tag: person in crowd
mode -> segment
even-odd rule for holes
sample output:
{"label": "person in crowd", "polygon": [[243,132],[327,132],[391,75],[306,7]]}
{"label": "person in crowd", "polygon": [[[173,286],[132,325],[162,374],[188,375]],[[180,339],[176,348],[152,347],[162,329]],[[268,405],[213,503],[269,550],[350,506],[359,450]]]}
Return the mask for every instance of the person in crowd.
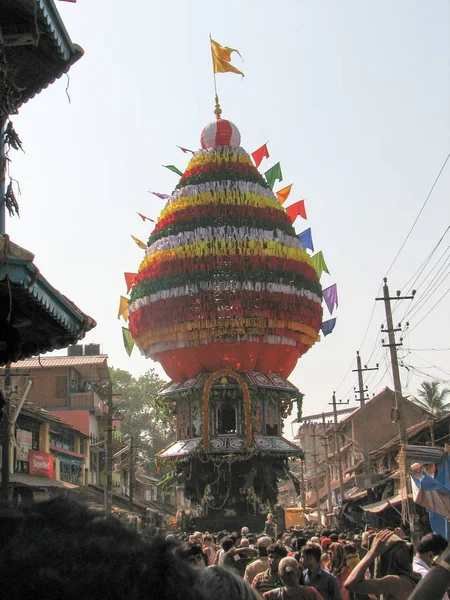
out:
{"label": "person in crowd", "polygon": [[321,541],[320,542],[321,547],[324,552],[327,552],[329,547],[332,543],[332,540],[328,537],[322,537]]}
{"label": "person in crowd", "polygon": [[220,567],[213,566],[200,572],[194,591],[199,593],[200,597],[214,598],[214,600],[261,600],[257,592],[234,571]]}
{"label": "person in crowd", "polygon": [[433,565],[427,575],[423,577],[414,590],[408,600],[437,600],[443,597],[450,583],[450,543],[438,558],[436,558]]}
{"label": "person in crowd", "polygon": [[174,544],[161,539],[147,543],[141,539],[137,533],[127,528],[114,516],[107,516],[71,500],[56,498],[49,501],[18,508],[7,508],[0,510],[0,586],[2,597],[11,600],[33,599],[38,600],[103,600],[140,600],[154,596],[161,600],[206,600],[211,597],[194,589],[199,570],[192,567],[174,553]]}
{"label": "person in crowd", "polygon": [[203,548],[201,543],[197,541],[190,541],[183,544],[176,549],[176,553],[182,558],[187,561],[195,567],[200,568],[205,568],[208,564],[208,559],[207,555],[203,552]]}
{"label": "person in crowd", "polygon": [[[388,600],[407,600],[422,576],[413,572],[412,563],[414,550],[412,545],[399,537],[390,530],[383,530],[377,533],[367,554],[356,566],[350,574],[345,583],[346,590],[364,594],[382,594]],[[366,570],[372,566],[376,559],[378,563],[376,570],[376,577],[372,579],[365,579]]]}
{"label": "person in crowd", "polygon": [[272,540],[267,536],[263,536],[257,540],[256,547],[258,554],[258,558],[249,564],[246,568],[244,576],[244,580],[251,585],[256,575],[264,571],[266,571],[269,565],[268,564],[267,548],[272,544]]}
{"label": "person in crowd", "polygon": [[274,540],[275,540],[276,536],[276,530],[277,530],[275,521],[272,513],[268,513],[267,516],[267,520],[265,521],[264,530],[265,535],[266,535]]}
{"label": "person in crowd", "polygon": [[[441,555],[448,546],[447,540],[441,535],[433,533],[429,533],[423,537],[417,547],[417,551],[413,561],[413,570],[423,578],[428,575],[432,567],[435,558]],[[445,593],[442,600],[449,600],[447,593]]]}
{"label": "person in crowd", "polygon": [[348,543],[344,545],[344,549],[347,556],[347,563],[350,570],[354,570],[352,569],[360,562],[360,558],[356,547],[353,543]]}
{"label": "person in crowd", "polygon": [[234,553],[235,543],[231,537],[222,539],[221,548],[223,552],[223,557],[222,564],[217,566],[222,566],[228,568],[234,568]]}
{"label": "person in crowd", "polygon": [[343,545],[338,542],[330,544],[329,551],[330,559],[329,566],[329,570],[336,578],[338,582],[340,591],[341,591],[342,600],[349,600],[349,594],[347,590],[344,586],[344,584],[351,570],[348,565],[347,560],[347,556]]}
{"label": "person in crowd", "polygon": [[335,576],[321,567],[321,547],[316,544],[307,544],[303,549],[303,561],[305,569],[304,574],[304,582],[306,586],[311,586],[315,588],[325,600],[342,600],[342,597],[338,582]]}
{"label": "person in crowd", "polygon": [[269,546],[267,550],[269,568],[265,571],[255,576],[251,585],[255,589],[262,595],[265,592],[277,587],[281,587],[282,583],[278,573],[278,566],[281,559],[287,556],[287,550],[280,544],[274,543]]}
{"label": "person in crowd", "polygon": [[216,553],[214,564],[218,566],[224,566],[225,554],[233,547],[234,543],[232,539],[227,536],[221,538],[220,543],[220,549]]}
{"label": "person in crowd", "polygon": [[300,583],[301,575],[298,562],[292,557],[286,557],[281,559],[278,568],[279,576],[282,582],[282,587],[271,590],[264,593],[264,599],[269,600],[324,600],[315,588],[305,586]]}
{"label": "person in crowd", "polygon": [[207,558],[208,567],[209,566],[213,565],[215,560],[216,552],[215,548],[214,548],[212,536],[207,532],[203,537],[203,551]]}
{"label": "person in crowd", "polygon": [[245,526],[241,528],[241,538],[246,538],[249,534],[250,532],[248,527]]}
{"label": "person in crowd", "polygon": [[359,535],[355,535],[353,538],[353,543],[356,547],[358,554],[359,558],[361,559],[365,556],[367,552],[367,548],[362,547],[362,537]]}

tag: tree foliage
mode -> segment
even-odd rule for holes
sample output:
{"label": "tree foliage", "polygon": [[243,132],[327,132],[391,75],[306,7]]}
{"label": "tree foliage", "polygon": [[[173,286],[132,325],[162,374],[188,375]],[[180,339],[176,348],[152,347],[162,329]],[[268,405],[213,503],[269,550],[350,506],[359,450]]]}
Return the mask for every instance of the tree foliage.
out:
{"label": "tree foliage", "polygon": [[442,386],[444,384],[436,380],[431,381],[423,381],[417,393],[417,397],[413,397],[414,402],[437,416],[441,416],[442,415],[450,410],[450,403],[445,401],[450,398],[450,389]]}
{"label": "tree foliage", "polygon": [[113,386],[113,393],[117,394],[116,407],[122,418],[121,425],[121,432],[133,436],[138,454],[143,458],[150,468],[153,464],[155,453],[162,449],[168,444],[175,439],[175,429],[173,419],[168,404],[157,395],[166,383],[151,369],[136,379],[127,371],[120,369],[110,368],[111,379]]}

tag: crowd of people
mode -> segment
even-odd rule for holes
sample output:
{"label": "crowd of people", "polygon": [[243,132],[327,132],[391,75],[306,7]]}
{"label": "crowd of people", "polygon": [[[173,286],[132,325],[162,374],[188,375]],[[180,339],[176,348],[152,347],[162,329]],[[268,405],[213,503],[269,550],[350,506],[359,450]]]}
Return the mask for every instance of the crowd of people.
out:
{"label": "crowd of people", "polygon": [[290,530],[278,532],[272,517],[261,533],[253,533],[244,525],[239,532],[196,532],[190,535],[180,532],[149,540],[126,528],[114,516],[106,516],[69,500],[55,499],[49,502],[0,511],[0,589],[9,600],[28,598],[51,600],[75,599],[128,600],[155,598],[166,600],[366,600],[370,599],[397,600],[447,600],[446,587],[450,581],[450,549],[445,538],[433,533],[424,536],[415,550],[401,529],[344,533],[337,530]]}

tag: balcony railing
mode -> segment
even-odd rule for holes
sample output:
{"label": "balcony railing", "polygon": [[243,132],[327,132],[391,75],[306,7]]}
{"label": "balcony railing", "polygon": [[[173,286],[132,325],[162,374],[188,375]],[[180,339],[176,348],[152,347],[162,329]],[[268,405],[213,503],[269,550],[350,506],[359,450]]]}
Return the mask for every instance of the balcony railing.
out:
{"label": "balcony railing", "polygon": [[70,393],[69,402],[71,408],[78,409],[91,409],[95,411],[99,416],[103,415],[104,407],[104,403],[98,394],[92,391],[86,391],[82,392],[78,392]]}

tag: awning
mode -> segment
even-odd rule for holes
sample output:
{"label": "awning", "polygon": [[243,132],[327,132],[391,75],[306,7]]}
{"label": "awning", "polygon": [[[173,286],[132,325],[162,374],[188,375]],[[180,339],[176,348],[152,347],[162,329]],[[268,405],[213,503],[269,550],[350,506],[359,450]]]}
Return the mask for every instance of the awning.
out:
{"label": "awning", "polygon": [[424,464],[436,464],[441,462],[445,456],[445,452],[444,448],[439,447],[435,447],[415,445],[405,445],[405,452],[407,460],[413,462],[418,462]]}
{"label": "awning", "polygon": [[373,514],[377,514],[388,508],[397,506],[397,505],[401,504],[402,500],[402,495],[398,493],[398,495],[367,505],[360,507],[365,511]]}
{"label": "awning", "polygon": [[79,486],[47,477],[42,477],[28,474],[24,473],[11,473],[9,477],[10,482],[23,485],[28,487],[45,488],[58,488],[71,489],[78,488]]}

